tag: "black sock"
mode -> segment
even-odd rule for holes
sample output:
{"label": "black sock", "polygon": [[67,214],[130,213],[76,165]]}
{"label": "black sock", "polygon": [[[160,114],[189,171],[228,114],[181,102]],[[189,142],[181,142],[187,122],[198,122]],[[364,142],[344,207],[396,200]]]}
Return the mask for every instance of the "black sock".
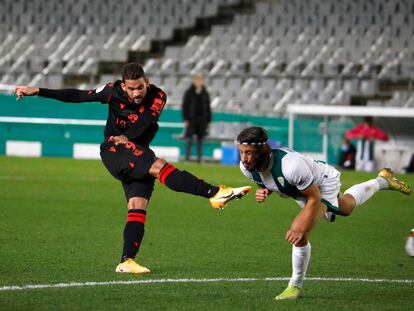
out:
{"label": "black sock", "polygon": [[146,216],[146,211],[138,209],[128,209],[128,215],[127,222],[124,229],[124,240],[123,253],[121,258],[121,262],[125,261],[128,258],[134,259],[138,251],[142,240],[144,235],[144,231]]}
{"label": "black sock", "polygon": [[171,189],[178,192],[184,192],[207,198],[211,198],[218,192],[219,188],[207,183],[186,171],[181,171],[176,168],[170,164],[166,164],[161,170],[159,174],[159,179],[161,183],[162,183]]}

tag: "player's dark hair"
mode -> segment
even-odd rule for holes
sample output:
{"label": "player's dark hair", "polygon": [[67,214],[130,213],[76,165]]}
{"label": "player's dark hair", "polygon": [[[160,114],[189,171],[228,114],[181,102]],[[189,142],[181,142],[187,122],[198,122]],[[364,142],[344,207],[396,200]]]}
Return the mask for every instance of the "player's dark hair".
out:
{"label": "player's dark hair", "polygon": [[240,132],[236,139],[238,144],[255,145],[259,146],[262,145],[266,144],[266,143],[268,139],[268,135],[266,131],[263,128],[259,127],[252,127],[244,129]]}
{"label": "player's dark hair", "polygon": [[125,80],[137,80],[141,78],[146,78],[145,73],[142,67],[142,66],[137,63],[126,63],[128,64],[124,65],[122,73],[122,79],[125,83]]}

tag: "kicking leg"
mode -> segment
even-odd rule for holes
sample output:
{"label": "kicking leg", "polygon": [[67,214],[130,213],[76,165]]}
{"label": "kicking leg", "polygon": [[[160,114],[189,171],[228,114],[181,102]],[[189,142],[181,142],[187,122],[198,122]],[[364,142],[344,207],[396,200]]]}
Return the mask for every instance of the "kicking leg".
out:
{"label": "kicking leg", "polygon": [[224,208],[227,202],[235,198],[239,198],[245,195],[251,190],[250,186],[236,188],[232,188],[223,186],[217,187],[207,183],[186,171],[182,171],[162,159],[157,159],[150,168],[150,175],[157,179],[173,191],[189,193],[195,195],[204,197],[209,199],[213,208]]}

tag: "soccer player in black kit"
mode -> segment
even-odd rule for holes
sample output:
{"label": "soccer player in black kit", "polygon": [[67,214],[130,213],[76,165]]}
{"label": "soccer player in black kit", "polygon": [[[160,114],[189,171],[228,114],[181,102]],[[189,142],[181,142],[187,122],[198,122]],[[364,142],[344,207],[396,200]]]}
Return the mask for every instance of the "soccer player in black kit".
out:
{"label": "soccer player in black kit", "polygon": [[140,265],[134,260],[143,238],[147,206],[153,191],[155,179],[174,191],[183,192],[208,198],[213,208],[222,209],[227,202],[235,198],[239,198],[248,193],[252,187],[233,188],[222,186],[216,187],[205,182],[186,171],[182,171],[162,159],[157,158],[149,146],[159,128],[158,119],[166,103],[166,94],[158,87],[149,83],[141,66],[135,63],[130,63],[123,66],[122,79],[93,90],[88,91],[73,89],[54,90],[27,86],[17,86],[15,92],[18,99],[24,96],[32,96],[36,95],[66,102],[78,103],[85,102],[100,102],[108,105],[108,117],[104,133],[105,139],[100,147],[102,160],[105,166],[112,175],[121,182],[127,199],[128,211],[127,222],[124,229],[124,244],[120,263],[116,268],[116,272],[144,274],[151,271],[147,268]]}

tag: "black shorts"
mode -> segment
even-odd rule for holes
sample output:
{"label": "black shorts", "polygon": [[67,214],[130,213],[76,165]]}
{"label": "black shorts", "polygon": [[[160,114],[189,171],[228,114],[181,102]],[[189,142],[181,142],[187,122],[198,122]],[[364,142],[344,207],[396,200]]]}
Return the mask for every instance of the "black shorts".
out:
{"label": "black shorts", "polygon": [[107,142],[100,145],[101,153],[100,151],[101,158],[105,166],[112,176],[121,181],[123,186],[126,198],[128,200],[133,197],[142,197],[149,200],[153,191],[155,179],[148,173],[152,165],[157,159],[153,151],[147,147],[132,143],[124,144],[116,146],[111,142]]}

